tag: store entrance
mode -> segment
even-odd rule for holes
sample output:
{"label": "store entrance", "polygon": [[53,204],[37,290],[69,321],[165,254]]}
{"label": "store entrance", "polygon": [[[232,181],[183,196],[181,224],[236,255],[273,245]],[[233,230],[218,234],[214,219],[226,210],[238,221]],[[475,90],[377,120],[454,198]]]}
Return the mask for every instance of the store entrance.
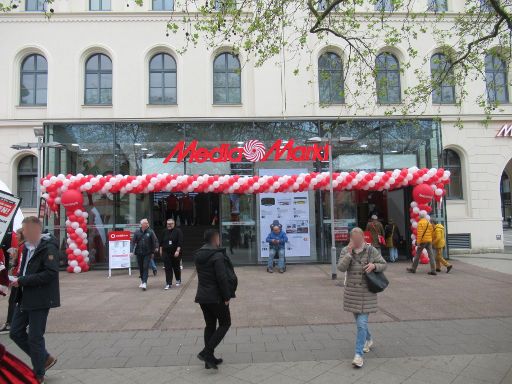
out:
{"label": "store entrance", "polygon": [[153,194],[153,225],[156,233],[159,239],[165,227],[166,219],[172,218],[176,221],[176,225],[180,228],[183,233],[184,239],[182,250],[183,261],[188,262],[193,261],[193,257],[194,251],[201,247],[204,242],[203,237],[205,230],[213,227],[218,228],[219,216],[219,195],[212,193],[174,193],[161,192]]}
{"label": "store entrance", "polygon": [[[336,247],[339,249],[348,244],[350,230],[356,226],[366,230],[371,226],[371,218],[375,215],[385,230],[389,224],[395,224],[401,238],[397,246],[400,259],[408,259],[410,244],[409,213],[408,209],[412,196],[410,187],[392,191],[350,191],[334,192],[334,218]],[[330,249],[330,224],[329,193],[325,191],[322,195],[322,207],[324,223],[324,253]],[[381,249],[383,256],[388,257],[388,249],[384,245]]]}

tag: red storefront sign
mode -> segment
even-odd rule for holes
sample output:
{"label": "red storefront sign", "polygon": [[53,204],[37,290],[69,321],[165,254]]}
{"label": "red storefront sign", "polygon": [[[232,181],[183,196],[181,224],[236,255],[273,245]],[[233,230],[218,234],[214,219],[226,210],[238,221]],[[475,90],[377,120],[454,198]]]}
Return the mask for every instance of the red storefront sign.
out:
{"label": "red storefront sign", "polygon": [[504,124],[498,132],[496,136],[497,137],[512,137],[512,123],[508,124]]}
{"label": "red storefront sign", "polygon": [[198,141],[194,140],[187,147],[184,141],[180,141],[171,151],[168,156],[164,159],[163,163],[167,163],[175,158],[178,163],[184,161],[201,163],[206,162],[241,162],[245,159],[250,162],[265,161],[277,161],[281,160],[290,161],[328,161],[329,151],[329,144],[296,145],[293,139],[286,141],[280,139],[275,141],[271,147],[267,149],[261,141],[257,140],[250,140],[245,142],[243,146],[233,146],[225,143],[210,149],[198,146]]}
{"label": "red storefront sign", "polygon": [[131,232],[129,231],[109,231],[108,234],[109,241],[130,241],[131,237]]}

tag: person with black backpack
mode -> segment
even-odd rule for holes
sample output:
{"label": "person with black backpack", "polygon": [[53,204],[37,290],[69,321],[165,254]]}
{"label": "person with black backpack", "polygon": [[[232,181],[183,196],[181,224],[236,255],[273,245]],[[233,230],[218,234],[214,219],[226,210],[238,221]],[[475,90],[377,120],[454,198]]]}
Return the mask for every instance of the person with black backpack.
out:
{"label": "person with black backpack", "polygon": [[205,244],[195,253],[194,261],[198,277],[198,286],[195,301],[201,307],[206,325],[204,331],[204,348],[197,356],[200,360],[205,362],[205,368],[218,369],[218,365],[222,363],[222,359],[217,359],[214,355],[214,350],[222,340],[231,326],[231,320],[229,304],[231,299],[235,297],[238,281],[231,261],[227,255],[226,249],[220,247],[220,237],[219,232],[213,229],[207,229],[204,235]]}

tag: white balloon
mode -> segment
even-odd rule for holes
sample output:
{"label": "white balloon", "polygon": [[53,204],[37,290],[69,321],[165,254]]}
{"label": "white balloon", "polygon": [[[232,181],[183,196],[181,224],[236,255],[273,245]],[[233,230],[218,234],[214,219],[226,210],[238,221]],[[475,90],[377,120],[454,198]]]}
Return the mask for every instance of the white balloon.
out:
{"label": "white balloon", "polygon": [[78,266],[78,262],[75,260],[71,260],[70,262],[69,260],[69,265],[73,267]]}
{"label": "white balloon", "polygon": [[43,186],[48,187],[50,184],[51,186],[51,184],[50,180],[44,180],[43,182]]}
{"label": "white balloon", "polygon": [[417,206],[413,208],[413,212],[416,214],[419,214],[420,212],[420,210]]}
{"label": "white balloon", "polygon": [[443,194],[443,190],[439,188],[438,187],[435,191],[435,195],[440,196]]}
{"label": "white balloon", "polygon": [[78,227],[79,229],[79,223],[77,222],[72,222],[71,225],[72,228],[76,230]]}
{"label": "white balloon", "polygon": [[77,256],[80,255],[81,255],[81,250],[77,248],[73,250],[73,254]]}
{"label": "white balloon", "polygon": [[79,235],[83,234],[84,232],[85,231],[81,228],[77,228],[75,231],[76,234]]}
{"label": "white balloon", "polygon": [[412,227],[415,228],[419,227],[418,226],[418,224],[419,223],[416,222],[412,223]]}
{"label": "white balloon", "polygon": [[82,251],[82,256],[86,257],[89,256],[89,252],[87,250],[83,250],[85,251]]}
{"label": "white balloon", "polygon": [[75,242],[71,242],[69,246],[69,248],[73,250],[77,249],[77,246]]}
{"label": "white balloon", "polygon": [[81,267],[79,266],[75,266],[73,272],[76,273],[80,273],[81,271]]}

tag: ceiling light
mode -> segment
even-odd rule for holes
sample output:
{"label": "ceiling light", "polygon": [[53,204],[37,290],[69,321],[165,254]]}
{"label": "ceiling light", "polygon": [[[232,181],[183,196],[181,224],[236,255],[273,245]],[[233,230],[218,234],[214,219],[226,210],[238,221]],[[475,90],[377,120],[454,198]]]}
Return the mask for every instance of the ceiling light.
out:
{"label": "ceiling light", "polygon": [[80,150],[85,152],[89,150],[86,148],[81,148]]}
{"label": "ceiling light", "polygon": [[79,147],[80,145],[76,143],[75,143],[70,144],[74,147]]}
{"label": "ceiling light", "polygon": [[142,151],[146,151],[149,149],[145,148],[141,148]]}
{"label": "ceiling light", "polygon": [[366,144],[361,144],[360,147],[362,148],[366,148],[369,146]]}
{"label": "ceiling light", "polygon": [[139,143],[134,143],[134,146],[140,146],[143,144]]}
{"label": "ceiling light", "polygon": [[237,141],[237,145],[242,145],[245,143],[242,141]]}
{"label": "ceiling light", "polygon": [[398,151],[396,150],[391,150],[391,153],[398,153]]}

